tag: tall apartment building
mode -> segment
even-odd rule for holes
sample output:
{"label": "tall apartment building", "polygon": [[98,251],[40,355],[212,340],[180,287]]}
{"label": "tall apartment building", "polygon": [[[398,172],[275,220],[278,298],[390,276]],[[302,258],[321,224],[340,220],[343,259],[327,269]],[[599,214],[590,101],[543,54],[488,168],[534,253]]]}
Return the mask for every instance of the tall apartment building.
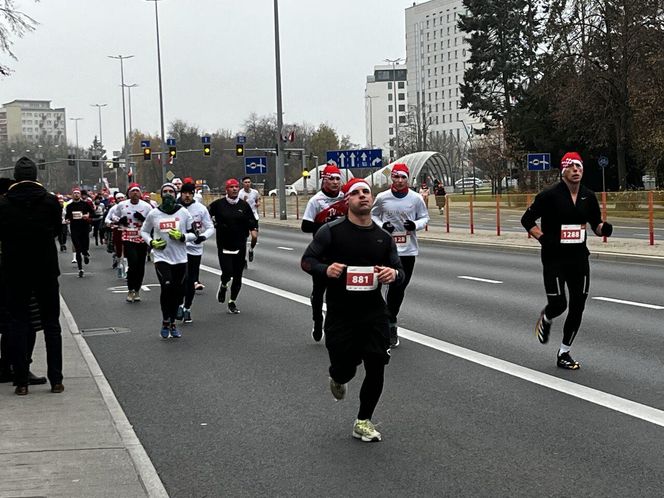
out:
{"label": "tall apartment building", "polygon": [[45,143],[66,144],[66,117],[64,108],[51,109],[51,101],[45,100],[15,100],[4,104],[0,110],[0,143],[9,143],[20,140],[30,143]]}
{"label": "tall apartment building", "polygon": [[461,0],[431,0],[405,9],[407,66],[408,74],[408,102],[419,110],[420,116],[424,115],[429,123],[429,132],[436,134],[451,134],[463,143],[467,140],[464,123],[472,135],[471,127],[479,128],[479,121],[471,117],[468,111],[460,108],[461,95],[460,85],[463,81],[464,73],[470,54],[468,43],[463,40],[465,35],[458,28],[459,15],[465,12]]}
{"label": "tall apartment building", "polygon": [[383,156],[393,158],[393,142],[399,127],[405,125],[407,121],[408,105],[407,70],[405,65],[393,64],[375,65],[373,75],[367,76],[365,92],[365,107],[366,141],[367,145],[372,148],[379,148],[383,150]]}

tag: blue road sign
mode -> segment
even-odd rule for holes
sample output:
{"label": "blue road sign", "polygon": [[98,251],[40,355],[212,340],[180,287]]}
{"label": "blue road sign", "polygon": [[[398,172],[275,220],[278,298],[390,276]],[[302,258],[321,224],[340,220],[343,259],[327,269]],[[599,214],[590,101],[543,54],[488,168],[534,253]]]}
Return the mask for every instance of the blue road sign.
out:
{"label": "blue road sign", "polygon": [[551,162],[550,153],[531,153],[527,155],[528,163],[528,171],[545,171],[551,169]]}
{"label": "blue road sign", "polygon": [[168,138],[167,141],[167,145],[170,146],[175,146],[176,144],[176,140],[172,138]]}
{"label": "blue road sign", "polygon": [[236,137],[236,143],[239,144],[245,144],[246,142],[246,136],[239,135],[237,136]]}
{"label": "blue road sign", "polygon": [[341,168],[381,168],[383,164],[382,159],[382,149],[367,149],[365,150],[354,150],[332,151],[327,151],[327,163],[334,164]]}
{"label": "blue road sign", "polygon": [[150,141],[148,140],[142,140],[141,143],[141,147],[143,148],[150,147]]}
{"label": "blue road sign", "polygon": [[605,168],[609,166],[609,161],[608,157],[604,156],[600,156],[598,159],[598,164],[601,168]]}
{"label": "blue road sign", "polygon": [[267,174],[267,157],[244,157],[245,167],[245,175]]}
{"label": "blue road sign", "polygon": [[201,137],[202,141],[202,144],[210,144],[211,142],[211,137],[209,136],[203,136]]}

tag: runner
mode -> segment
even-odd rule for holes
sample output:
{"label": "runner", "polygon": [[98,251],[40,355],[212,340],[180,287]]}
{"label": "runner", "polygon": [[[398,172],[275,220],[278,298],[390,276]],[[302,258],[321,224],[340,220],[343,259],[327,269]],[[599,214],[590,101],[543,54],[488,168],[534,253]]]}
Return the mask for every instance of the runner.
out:
{"label": "runner", "polygon": [[222,273],[217,295],[219,303],[224,303],[229,281],[232,279],[230,298],[228,302],[228,313],[233,314],[241,313],[235,304],[241,288],[246,252],[246,240],[250,233],[256,231],[256,221],[249,205],[239,197],[239,182],[235,179],[230,179],[225,183],[226,196],[211,203],[209,207],[209,212],[215,224],[217,245],[219,262]]}
{"label": "runner", "polygon": [[89,250],[90,234],[90,223],[95,211],[88,202],[81,199],[81,190],[77,187],[72,190],[72,202],[67,205],[65,218],[69,222],[72,242],[74,246],[76,263],[78,268],[78,275],[81,279],[84,275],[82,263],[89,264],[90,258]]}
{"label": "runner", "polygon": [[118,205],[125,200],[125,195],[120,192],[116,192],[114,195],[115,202],[110,209],[109,209],[105,218],[105,222],[111,231],[110,239],[112,243],[113,250],[112,257],[112,268],[117,270],[117,278],[126,278],[126,266],[123,253],[122,227],[118,225],[120,217],[115,215]]}
{"label": "runner", "polygon": [[416,257],[418,253],[418,244],[416,231],[424,229],[429,221],[429,214],[421,195],[414,192],[408,188],[409,170],[406,164],[398,163],[393,166],[391,174],[392,184],[391,189],[377,194],[372,211],[372,218],[380,226],[390,233],[395,241],[400,259],[404,269],[405,275],[404,281],[397,285],[390,285],[387,294],[387,304],[390,316],[390,345],[392,349],[399,346],[397,319],[400,308],[404,298],[405,292],[413,273]]}
{"label": "runner", "polygon": [[330,360],[330,388],[336,400],[344,399],[347,390],[346,385],[356,374],[357,365],[364,362],[365,376],[360,391],[360,408],[353,427],[352,436],[365,442],[380,441],[381,437],[371,420],[383,388],[385,366],[389,361],[389,340],[388,317],[386,306],[381,294],[381,285],[400,282],[405,277],[395,245],[388,234],[372,221],[371,208],[373,200],[370,187],[365,180],[356,178],[348,182],[343,189],[348,202],[348,217],[327,224],[319,230],[303,255],[301,263],[303,271],[325,278],[328,284],[327,297],[327,316],[325,322],[326,345]]}
{"label": "runner", "polygon": [[204,249],[203,243],[214,234],[214,227],[208,211],[204,205],[194,200],[195,187],[193,183],[185,182],[182,187],[180,198],[180,204],[186,208],[192,217],[193,221],[192,226],[196,239],[186,243],[187,259],[187,279],[184,299],[184,303],[179,306],[176,318],[186,323],[192,323],[191,308],[199,278],[200,269],[200,265]]}
{"label": "runner", "polygon": [[[341,173],[338,167],[334,165],[328,165],[323,169],[321,190],[310,198],[305,209],[301,226],[301,230],[306,233],[311,233],[315,236],[318,230],[326,223],[345,215],[347,211],[347,204],[341,191]],[[323,301],[327,283],[327,279],[316,274],[312,274],[313,287],[310,298],[312,310],[313,327],[311,334],[314,341],[318,342],[322,339],[324,319],[323,310]]]}
{"label": "runner", "polygon": [[188,211],[176,202],[176,195],[175,186],[171,183],[165,183],[161,188],[162,204],[149,212],[141,228],[141,235],[147,244],[154,249],[153,254],[155,270],[161,286],[160,300],[162,315],[161,337],[165,339],[169,337],[180,338],[182,333],[177,329],[175,322],[177,310],[184,296],[187,265],[187,255],[185,243],[193,240],[197,237],[191,232],[192,226],[192,218]]}
{"label": "runner", "polygon": [[128,267],[126,271],[128,292],[126,301],[131,303],[141,301],[140,290],[143,282],[145,271],[145,264],[148,248],[143,239],[140,232],[142,225],[152,208],[149,204],[141,199],[141,190],[139,184],[131,183],[128,188],[129,199],[118,203],[111,217],[112,221],[118,225],[121,233],[123,252],[127,260]]}
{"label": "runner", "polygon": [[60,245],[60,252],[67,252],[68,225],[67,221],[65,218],[66,213],[64,196],[58,193],[57,198],[62,211],[62,225],[61,230],[58,234],[58,241]]}
{"label": "runner", "polygon": [[[581,365],[570,356],[571,346],[580,326],[590,283],[588,252],[586,244],[586,224],[589,223],[596,236],[611,236],[613,228],[609,222],[602,222],[600,208],[594,192],[582,185],[583,165],[581,156],[575,152],[568,152],[561,160],[562,181],[537,195],[533,203],[524,213],[521,222],[525,229],[540,242],[543,268],[544,285],[547,296],[547,303],[537,322],[535,331],[539,341],[545,345],[548,341],[553,319],[561,315],[568,307],[568,313],[563,328],[563,339],[557,354],[557,367],[575,370]],[[569,293],[569,307],[565,293],[565,284]],[[536,223],[541,218],[541,229]]]}
{"label": "runner", "polygon": [[242,189],[239,194],[240,198],[249,204],[256,221],[256,230],[252,231],[250,247],[248,255],[248,261],[253,263],[254,255],[254,249],[257,243],[258,231],[259,210],[261,201],[261,197],[258,191],[252,188],[252,182],[250,176],[245,176],[242,180]]}

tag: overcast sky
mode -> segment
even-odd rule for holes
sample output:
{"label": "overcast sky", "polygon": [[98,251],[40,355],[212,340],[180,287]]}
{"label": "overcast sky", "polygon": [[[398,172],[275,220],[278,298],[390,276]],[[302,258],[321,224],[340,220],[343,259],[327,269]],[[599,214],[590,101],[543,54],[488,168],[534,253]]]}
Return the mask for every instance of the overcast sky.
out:
{"label": "overcast sky", "polygon": [[[15,41],[14,51],[19,61],[6,61],[15,72],[0,81],[0,98],[2,103],[17,99],[51,99],[53,107],[65,107],[68,118],[79,117],[79,144],[88,146],[98,131],[98,111],[91,104],[108,103],[102,112],[103,138],[108,151],[118,150],[122,142],[122,114],[119,61],[107,58],[108,55],[135,55],[125,63],[125,83],[140,85],[132,90],[133,128],[156,134],[160,130],[154,2],[144,0],[23,0],[17,0],[17,6],[40,22],[36,30]],[[161,0],[159,10],[165,118],[166,126],[175,119],[182,119],[208,132],[223,129],[240,130],[243,120],[252,112],[262,115],[276,113],[273,0]],[[354,142],[364,145],[364,92],[366,76],[386,58],[405,57],[404,9],[413,3],[407,0],[279,0],[279,6],[284,120],[288,122],[329,123],[341,134],[349,134]],[[74,122],[68,120],[68,141],[75,142]]]}

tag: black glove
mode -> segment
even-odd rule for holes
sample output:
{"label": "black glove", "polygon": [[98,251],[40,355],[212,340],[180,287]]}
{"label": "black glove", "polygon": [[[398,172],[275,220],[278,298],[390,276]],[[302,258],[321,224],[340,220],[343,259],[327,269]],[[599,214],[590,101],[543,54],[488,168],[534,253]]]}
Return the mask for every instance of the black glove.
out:
{"label": "black glove", "polygon": [[416,230],[416,226],[414,221],[410,220],[406,220],[403,224],[404,229],[405,229],[408,231],[414,231]]}
{"label": "black glove", "polygon": [[382,228],[391,234],[395,229],[395,227],[388,221],[389,222],[385,222],[382,226]]}
{"label": "black glove", "polygon": [[199,235],[194,241],[195,244],[201,244],[207,239],[205,236],[201,235]]}
{"label": "black glove", "polygon": [[127,225],[128,227],[129,223],[127,216],[124,216],[119,219],[118,224],[126,227]]}
{"label": "black glove", "polygon": [[538,241],[541,245],[543,247],[552,245],[554,243],[554,239],[549,235],[542,233],[538,239],[537,238]]}
{"label": "black glove", "polygon": [[608,222],[604,222],[602,226],[601,233],[602,236],[609,237],[612,235],[613,231],[613,226]]}
{"label": "black glove", "polygon": [[142,222],[146,219],[144,215],[143,215],[139,212],[135,212],[133,216],[136,220],[138,220]]}

